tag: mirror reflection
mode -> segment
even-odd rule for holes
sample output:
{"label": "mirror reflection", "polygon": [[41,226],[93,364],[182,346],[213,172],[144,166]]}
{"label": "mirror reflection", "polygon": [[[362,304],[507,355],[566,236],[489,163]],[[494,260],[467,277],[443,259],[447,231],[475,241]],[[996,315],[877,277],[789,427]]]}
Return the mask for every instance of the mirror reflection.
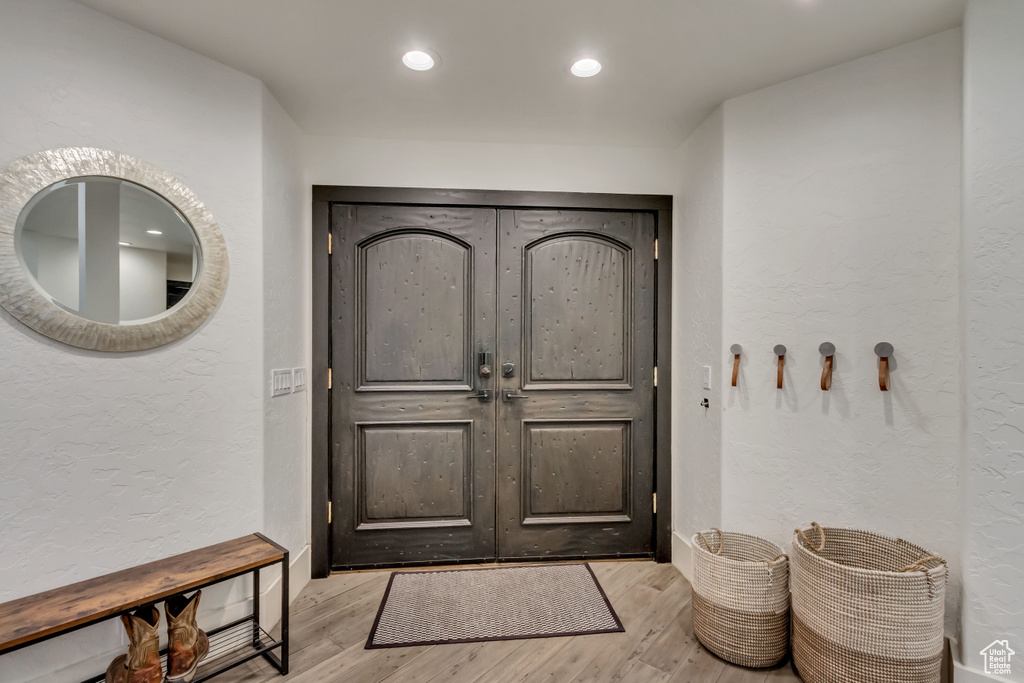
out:
{"label": "mirror reflection", "polygon": [[34,196],[19,216],[14,243],[22,265],[38,289],[59,306],[86,319],[106,323],[138,322],[161,316],[184,299],[193,286],[202,265],[198,237],[184,216],[166,199],[140,185],[113,177],[77,177],[51,185]]}

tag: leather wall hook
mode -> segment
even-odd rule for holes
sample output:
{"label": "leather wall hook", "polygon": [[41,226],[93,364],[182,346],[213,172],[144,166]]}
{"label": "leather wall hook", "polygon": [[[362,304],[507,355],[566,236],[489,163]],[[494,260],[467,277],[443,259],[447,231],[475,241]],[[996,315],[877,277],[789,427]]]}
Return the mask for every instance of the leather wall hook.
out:
{"label": "leather wall hook", "polygon": [[820,387],[824,391],[829,391],[831,387],[834,362],[835,346],[832,342],[824,342],[819,347],[819,352],[825,357],[825,361],[822,374]]}
{"label": "leather wall hook", "polygon": [[730,349],[734,356],[731,384],[732,387],[737,387],[738,373],[741,353],[742,349],[740,344],[733,344]]}
{"label": "leather wall hook", "polygon": [[779,344],[774,347],[774,352],[778,357],[777,388],[778,389],[783,389],[784,367],[784,362],[786,351],[786,346]]}
{"label": "leather wall hook", "polygon": [[881,342],[875,345],[874,351],[879,357],[879,371],[878,378],[881,391],[889,391],[890,386],[889,365],[889,358],[893,355],[894,348],[892,344],[887,342]]}

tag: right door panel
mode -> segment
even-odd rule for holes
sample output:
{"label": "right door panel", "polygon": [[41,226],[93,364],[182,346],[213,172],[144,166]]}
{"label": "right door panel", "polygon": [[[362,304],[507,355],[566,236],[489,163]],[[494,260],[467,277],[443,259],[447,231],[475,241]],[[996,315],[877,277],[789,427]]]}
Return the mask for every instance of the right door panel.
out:
{"label": "right door panel", "polygon": [[499,215],[499,358],[500,362],[497,461],[498,557],[506,559],[648,554],[652,551],[654,422],[654,222],[652,214],[578,211],[502,211]]}

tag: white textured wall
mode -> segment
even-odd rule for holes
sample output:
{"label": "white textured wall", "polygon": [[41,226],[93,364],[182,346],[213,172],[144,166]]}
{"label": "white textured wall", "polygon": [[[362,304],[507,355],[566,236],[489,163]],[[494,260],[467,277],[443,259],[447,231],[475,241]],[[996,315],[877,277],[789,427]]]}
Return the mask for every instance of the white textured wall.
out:
{"label": "white textured wall", "polygon": [[[732,374],[728,346],[740,342],[744,350],[739,388],[725,390],[722,425],[722,525],[760,534],[787,545],[794,527],[810,522],[863,527],[917,542],[947,558],[954,569],[949,592],[947,625],[954,631],[959,583],[959,392],[958,257],[960,212],[961,34],[953,30],[725,102],[724,292],[721,382]],[[896,364],[889,393],[879,391],[874,345],[882,340],[894,343]],[[831,393],[819,390],[822,362],[817,346],[827,340],[837,344],[836,363]],[[776,390],[775,344],[788,346],[784,390]]]}
{"label": "white textured wall", "polygon": [[1024,84],[1024,4],[1018,0],[970,0],[964,24],[965,61],[963,237],[961,255],[963,270],[962,315],[964,339],[963,400],[964,422],[963,502],[964,577],[961,658],[965,665],[978,671],[984,667],[980,650],[996,639],[1007,639],[1018,654],[1013,658],[1013,675],[1000,678],[1024,682]]}
{"label": "white textured wall", "polygon": [[[723,387],[719,371],[722,355],[722,239],[723,203],[723,112],[719,107],[680,148],[681,177],[675,207],[673,303],[673,413],[673,528],[678,536],[674,544],[675,555],[684,572],[689,572],[689,559],[685,551],[692,532],[721,525],[721,453],[722,423],[721,400]],[[703,390],[702,366],[712,367],[711,391]],[[709,398],[711,408],[700,407],[700,399]]]}
{"label": "white textured wall", "polygon": [[[4,0],[0,25],[0,167],[31,152],[62,146],[90,145],[123,151],[168,170],[194,190],[221,224],[232,271],[225,300],[210,321],[186,339],[154,351],[114,355],[81,351],[47,340],[0,312],[0,531],[0,602],[260,530],[263,516],[263,417],[261,179],[261,86],[258,81],[74,3],[61,0]],[[77,671],[49,672],[91,657],[98,661],[121,644],[116,620],[0,658],[0,681],[15,683],[35,677],[54,682],[81,680],[99,661]]]}
{"label": "white textured wall", "polygon": [[671,194],[677,190],[678,155],[673,149],[444,142],[319,137],[306,137],[306,165],[310,183],[319,184],[440,188]]}
{"label": "white textured wall", "polygon": [[309,580],[308,553],[310,514],[310,416],[310,391],[271,398],[269,378],[272,369],[306,367],[309,382],[309,345],[311,325],[309,292],[311,200],[309,187],[304,178],[300,131],[273,96],[263,88],[263,265],[264,347],[263,370],[265,392],[263,422],[265,456],[263,509],[266,534],[292,551],[292,562],[302,559],[292,576],[292,590],[297,591]]}

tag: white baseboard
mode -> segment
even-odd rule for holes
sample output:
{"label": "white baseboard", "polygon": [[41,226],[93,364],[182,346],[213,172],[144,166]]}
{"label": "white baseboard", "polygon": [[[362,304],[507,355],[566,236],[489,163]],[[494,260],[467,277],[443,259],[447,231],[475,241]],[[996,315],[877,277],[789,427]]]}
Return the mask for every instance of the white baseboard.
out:
{"label": "white baseboard", "polygon": [[1006,681],[1011,680],[1004,676],[999,676],[982,673],[984,672],[965,666],[954,657],[953,668],[953,679],[954,683],[991,683],[995,681]]}
{"label": "white baseboard", "polygon": [[673,531],[672,538],[672,563],[683,575],[687,580],[692,582],[692,551],[689,539],[684,538],[675,531]]}
{"label": "white baseboard", "polygon": [[[279,623],[281,616],[281,573],[275,569],[272,574],[268,570],[267,575],[272,577],[270,583],[265,588],[261,586],[261,624],[268,631]],[[291,560],[289,564],[289,604],[295,600],[311,579],[311,545],[306,545]]]}
{"label": "white baseboard", "polygon": [[1019,677],[1011,677],[1000,675],[994,675],[985,673],[981,670],[970,667],[961,662],[960,653],[961,648],[954,637],[949,637],[950,651],[952,658],[952,680],[956,683],[991,683],[994,681],[1000,681],[1007,682],[1011,680],[1024,680]]}
{"label": "white baseboard", "polygon": [[[0,681],[7,683],[76,683],[104,671],[109,663],[128,646],[119,620],[109,620],[94,626],[0,657]],[[251,579],[246,576],[203,589],[197,621],[205,629],[212,629],[250,614],[252,609]],[[276,568],[261,571],[261,624],[268,631],[278,624],[281,616],[281,572]],[[289,602],[294,601],[311,579],[311,547],[307,545],[289,560]],[[58,669],[51,668],[69,660],[74,662]],[[166,638],[165,629],[161,628],[162,645]]]}

